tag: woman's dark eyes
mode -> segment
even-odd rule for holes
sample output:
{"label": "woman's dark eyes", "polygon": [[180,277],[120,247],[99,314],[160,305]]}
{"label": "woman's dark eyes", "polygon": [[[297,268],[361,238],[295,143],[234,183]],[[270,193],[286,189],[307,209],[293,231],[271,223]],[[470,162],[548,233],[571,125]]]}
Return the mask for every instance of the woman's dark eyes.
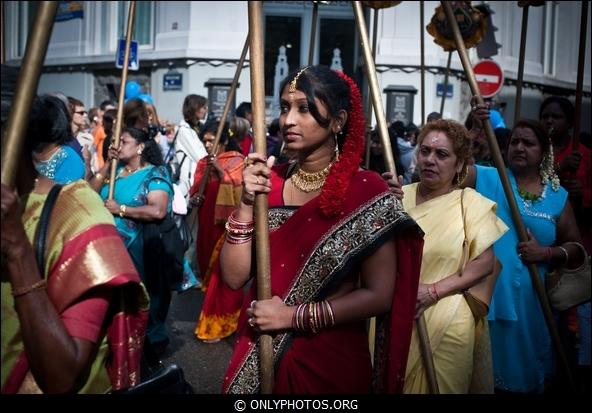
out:
{"label": "woman's dark eyes", "polygon": [[[305,113],[309,111],[309,107],[305,105],[298,107],[299,112]],[[281,113],[286,113],[291,109],[287,106],[280,106],[280,109]]]}

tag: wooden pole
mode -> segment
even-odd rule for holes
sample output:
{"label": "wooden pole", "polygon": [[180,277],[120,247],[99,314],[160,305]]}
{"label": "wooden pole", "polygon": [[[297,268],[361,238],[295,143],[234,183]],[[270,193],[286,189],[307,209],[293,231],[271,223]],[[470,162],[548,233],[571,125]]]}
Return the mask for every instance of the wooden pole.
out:
{"label": "wooden pole", "polygon": [[522,88],[524,68],[525,56],[525,50],[527,34],[528,16],[529,8],[528,4],[523,7],[522,19],[521,38],[520,42],[519,57],[519,61],[517,78],[516,91],[515,107],[514,116],[514,125],[520,120],[521,106]]}
{"label": "wooden pole", "polygon": [[30,115],[30,109],[37,92],[38,83],[51,34],[58,5],[58,1],[44,1],[39,3],[38,10],[30,33],[28,37],[24,57],[21,63],[21,70],[16,85],[16,90],[5,130],[2,149],[2,160],[1,181],[10,188],[14,187],[18,164],[21,160],[22,151],[24,147],[25,137]]}
{"label": "wooden pole", "polygon": [[585,1],[581,3],[581,13],[580,36],[579,44],[578,67],[576,87],[575,114],[573,131],[572,150],[577,151],[579,146],[581,121],[582,94],[583,88],[583,75],[585,59],[586,47],[587,16],[588,14],[588,3]]}
{"label": "wooden pole", "polygon": [[445,73],[443,88],[443,92],[440,109],[440,115],[442,118],[447,93],[447,89],[451,65],[452,51],[450,51],[448,55],[447,64],[446,68]]}
{"label": "wooden pole", "polygon": [[[113,134],[113,139],[112,143],[115,148],[119,147],[121,131],[122,130],[125,90],[127,79],[132,33],[136,7],[136,1],[130,1],[128,13],[126,39],[125,52],[123,62],[121,81],[117,112],[117,117],[115,127]],[[117,159],[112,159],[110,167],[110,173],[108,193],[108,199],[113,199],[117,165],[118,161]]]}
{"label": "wooden pole", "polygon": [[427,329],[427,325],[423,313],[416,321],[417,332],[420,339],[420,350],[426,373],[429,388],[431,394],[440,394],[437,379],[431,347],[429,339],[429,335]]}
{"label": "wooden pole", "polygon": [[[490,120],[484,122],[484,127],[494,162],[498,171],[503,188],[510,208],[513,221],[520,241],[524,242],[528,241],[527,233],[518,208],[506,171],[499,147],[496,140]],[[544,287],[541,282],[538,270],[535,264],[529,264],[528,267],[532,283],[539,300],[554,346],[558,356],[560,366],[564,371],[571,387],[575,391],[575,386],[554,320],[549,302]],[[473,94],[476,97],[477,103],[484,103],[478,87],[473,69],[470,63],[466,49],[450,4],[446,1],[441,2],[445,12],[449,23],[453,31],[453,35],[457,46],[457,50]]]}
{"label": "wooden pole", "polygon": [[[266,155],[265,112],[264,67],[262,1],[248,1],[251,69],[251,86],[253,117],[254,145],[254,151]],[[258,300],[271,299],[270,266],[268,218],[268,199],[266,194],[260,193],[255,196],[254,212],[255,228]],[[272,338],[271,334],[261,334],[259,342],[260,347],[261,385],[261,394],[271,394],[274,382]]]}
{"label": "wooden pole", "polygon": [[[369,81],[373,105],[383,149],[383,154],[388,171],[392,173],[396,180],[397,175],[389,137],[386,126],[386,121],[381,98],[379,93],[378,82],[376,74],[375,67],[370,50],[369,43],[360,1],[353,1],[354,13],[364,55],[364,62],[366,71]],[[419,336],[421,341],[425,343],[429,343],[426,337]]]}
{"label": "wooden pole", "polygon": [[364,63],[369,82],[371,96],[380,136],[383,147],[383,153],[388,170],[396,177],[396,172],[392,150],[386,124],[385,115],[379,89],[375,66],[370,48],[366,25],[362,10],[361,1],[353,1],[353,8],[359,37],[362,43],[362,47],[364,56]]}
{"label": "wooden pole", "polygon": [[421,117],[420,126],[424,125],[425,121],[425,63],[424,61],[425,57],[424,32],[424,1],[422,0],[420,2],[420,64],[421,86]]}
{"label": "wooden pole", "polygon": [[313,9],[311,27],[310,40],[309,47],[308,64],[309,66],[313,65],[315,47],[316,37],[316,32],[318,17],[318,2],[313,0]]}
{"label": "wooden pole", "polygon": [[[368,93],[366,105],[366,126],[365,130],[366,136],[365,161],[365,165],[367,169],[369,169],[371,149],[371,132],[370,134],[372,123],[372,113],[373,107],[370,93]],[[379,9],[374,9],[373,12],[374,19],[373,20],[372,48],[371,50],[372,54],[373,61],[374,63],[376,55],[377,38],[378,10]]]}
{"label": "wooden pole", "polygon": [[[217,155],[219,144],[223,130],[225,121],[228,115],[238,83],[239,78],[243,68],[249,45],[249,35],[247,35],[241,54],[229,92],[229,97],[225,103],[221,119],[218,126],[213,144],[212,153],[213,154]],[[205,169],[202,179],[201,179],[197,195],[201,198],[205,191],[209,178],[211,170],[211,166],[209,163]],[[191,233],[194,234],[198,220],[198,212],[200,207],[193,207],[187,221]]]}
{"label": "wooden pole", "polygon": [[[368,93],[366,119],[366,126],[365,130],[366,138],[366,152],[365,165],[368,170],[370,167],[371,141],[372,113],[373,106],[370,97],[370,93]],[[372,61],[375,62],[377,45],[377,27],[378,23],[379,9],[373,9],[373,21],[372,44]],[[374,353],[376,329],[376,317],[371,317],[369,324],[369,341],[371,357],[371,360],[374,360]]]}
{"label": "wooden pole", "polygon": [[0,9],[0,15],[1,13],[0,20],[1,29],[0,36],[0,64],[4,64],[5,62],[5,2],[1,2]]}

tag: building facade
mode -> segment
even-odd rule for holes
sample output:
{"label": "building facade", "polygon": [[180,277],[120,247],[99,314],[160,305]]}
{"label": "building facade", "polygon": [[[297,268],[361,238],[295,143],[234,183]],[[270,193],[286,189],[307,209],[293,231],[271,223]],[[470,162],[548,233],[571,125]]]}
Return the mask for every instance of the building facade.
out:
{"label": "building facade", "polygon": [[[134,37],[138,42],[139,71],[129,71],[129,79],[139,82],[143,92],[152,96],[161,118],[176,122],[180,121],[182,101],[187,94],[197,93],[215,100],[226,96],[213,86],[227,84],[233,78],[248,30],[247,1],[138,1]],[[129,2],[100,1],[73,2],[81,14],[55,22],[38,93],[57,91],[79,98],[90,108],[105,99],[117,97],[121,70],[115,67],[118,39],[124,37]],[[548,94],[561,94],[574,99],[576,82],[581,2],[548,2],[542,7],[530,8],[527,37],[522,112],[523,117],[537,118],[539,104]],[[389,120],[402,119],[421,125],[420,30],[428,24],[439,2],[426,0],[424,21],[420,23],[419,2],[409,1],[378,12],[376,63],[380,89],[407,95],[406,108],[394,109],[397,101],[382,93]],[[265,85],[268,104],[268,121],[277,115],[277,85],[285,73],[308,63],[313,5],[308,1],[265,1],[263,5],[265,29]],[[365,86],[362,65],[362,52],[350,2],[342,1],[319,5],[313,62],[341,68]],[[513,0],[485,2],[491,10],[496,40],[502,46],[492,58],[503,67],[505,84],[495,99],[509,126],[513,121],[522,11]],[[37,2],[4,2],[6,64],[19,65],[25,49],[27,35],[33,24]],[[448,54],[425,32],[425,114],[440,110],[439,84],[443,83]],[[468,111],[470,90],[463,78],[460,60],[453,53],[449,82],[452,94],[445,102],[444,116],[463,121]],[[584,82],[582,130],[590,131],[590,24],[588,24]],[[251,101],[248,62],[241,74],[235,102]],[[367,21],[372,32],[373,11],[367,10]],[[479,60],[475,49],[469,49],[473,64]]]}

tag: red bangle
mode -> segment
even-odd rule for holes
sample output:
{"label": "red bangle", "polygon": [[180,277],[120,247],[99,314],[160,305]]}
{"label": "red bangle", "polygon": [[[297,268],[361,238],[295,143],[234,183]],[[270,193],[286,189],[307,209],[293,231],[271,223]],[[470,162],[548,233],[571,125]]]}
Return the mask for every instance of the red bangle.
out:
{"label": "red bangle", "polygon": [[433,285],[432,283],[433,292],[435,296],[437,301],[441,300],[440,299],[440,297],[437,291],[436,287],[436,283],[434,283]]}

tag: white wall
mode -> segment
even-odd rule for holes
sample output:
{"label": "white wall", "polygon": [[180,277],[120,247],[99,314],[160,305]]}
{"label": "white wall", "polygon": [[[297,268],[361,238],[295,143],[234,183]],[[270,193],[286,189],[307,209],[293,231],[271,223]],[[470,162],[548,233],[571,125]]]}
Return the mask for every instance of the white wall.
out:
{"label": "white wall", "polygon": [[85,103],[87,110],[94,105],[93,78],[92,74],[77,72],[71,73],[52,73],[44,74],[40,79],[38,89],[38,94],[54,92],[60,92],[67,96],[75,97]]}
{"label": "white wall", "polygon": [[[197,59],[238,59],[248,30],[247,1],[175,1],[167,2],[161,1],[155,3],[155,47],[141,48],[140,61],[143,67],[153,61],[161,61],[153,69],[151,90],[161,115],[173,119],[180,118],[182,99],[189,93],[208,95],[203,83],[212,78],[232,78],[236,66],[232,64],[215,66],[196,62]],[[113,66],[114,54],[111,50],[114,37],[111,32],[116,24],[115,2],[84,2],[86,18],[57,23],[54,28],[46,62],[52,65],[60,65],[62,72],[43,74],[39,88],[40,92],[60,90],[78,97],[90,106],[94,100],[91,76],[80,64],[101,63]],[[547,2],[544,7],[530,8],[528,37],[524,80],[570,88],[575,86],[580,16],[580,2]],[[419,33],[419,6],[417,2],[403,2],[397,6],[380,10],[377,65],[420,65]],[[516,77],[522,9],[513,2],[492,1],[488,3],[495,12],[493,22],[498,29],[495,36],[502,47],[493,59],[500,63],[507,77]],[[177,70],[184,74],[183,90],[178,92],[163,92],[162,77],[167,70],[161,66],[166,59],[187,59]],[[385,72],[378,75],[381,89],[391,84],[410,85],[420,89],[419,72],[408,74],[393,72]],[[445,114],[458,119],[463,119],[466,103],[459,81],[450,77],[450,81],[454,86],[454,98],[446,103]],[[447,55],[426,32],[425,37],[425,65],[445,67]],[[14,60],[15,35],[18,31],[15,14],[17,2],[7,2],[7,57]],[[440,108],[440,99],[435,96],[437,83],[442,82],[443,76],[426,73],[426,114]],[[250,81],[248,67],[241,76],[241,86],[237,92],[237,102],[250,100]],[[585,90],[590,90],[590,23],[588,29],[586,65],[584,80]],[[514,87],[505,86],[498,98],[508,103],[507,114],[512,113]],[[428,24],[439,2],[426,0],[424,27]],[[281,2],[265,6],[295,10],[304,7],[300,2]],[[543,99],[538,91],[525,89],[523,95],[529,102]],[[414,122],[420,123],[420,90],[415,97]],[[452,60],[452,69],[462,69],[456,53]],[[470,55],[473,62],[477,61],[475,49],[470,49]],[[530,114],[531,105],[523,108],[523,115]],[[307,40],[302,47],[303,55],[307,55]],[[73,65],[77,73],[69,72],[69,65]],[[326,14],[329,6],[320,5]],[[589,117],[585,117],[584,124],[589,124]]]}
{"label": "white wall", "polygon": [[[185,96],[189,94],[197,94],[208,98],[208,89],[204,85],[210,78],[226,78],[232,80],[235,74],[236,68],[236,64],[225,64],[217,68],[213,71],[212,66],[205,63],[197,63],[187,68],[175,68],[178,72],[183,74],[183,89],[180,91],[163,91],[163,76],[169,69],[158,69],[153,72],[152,77],[152,95],[160,117],[165,118],[176,123],[182,119],[182,106]],[[250,73],[248,68],[243,69],[239,78],[239,86],[236,93],[236,104],[251,100],[250,89]]]}

